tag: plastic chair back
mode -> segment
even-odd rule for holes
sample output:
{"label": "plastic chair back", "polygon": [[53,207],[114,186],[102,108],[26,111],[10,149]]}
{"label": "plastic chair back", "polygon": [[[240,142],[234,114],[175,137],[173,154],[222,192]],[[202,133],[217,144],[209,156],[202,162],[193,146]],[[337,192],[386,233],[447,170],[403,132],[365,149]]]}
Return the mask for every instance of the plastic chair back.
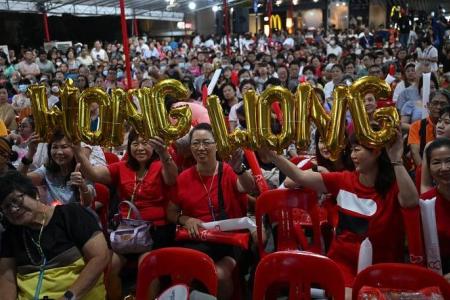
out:
{"label": "plastic chair back", "polygon": [[111,152],[104,152],[105,158],[108,165],[109,165],[113,163],[119,162],[119,159],[117,155]]}
{"label": "plastic chair back", "polygon": [[217,294],[218,281],[215,266],[213,261],[210,257],[203,253],[192,249],[169,247],[151,251],[142,261],[139,266],[138,273],[136,294],[137,300],[146,299],[149,286],[152,281],[162,276],[170,276],[172,280],[171,284],[183,284],[190,285],[194,279],[203,283],[208,290],[209,294],[216,296]]}
{"label": "plastic chair back", "polygon": [[102,226],[103,231],[107,233],[108,223],[108,214],[109,210],[110,194],[109,188],[103,184],[95,183],[95,186],[96,196],[92,204],[92,207],[95,211],[95,202],[99,202],[103,205],[100,209],[96,210],[99,216]]}
{"label": "plastic chair back", "polygon": [[410,263],[421,266],[426,266],[425,252],[424,248],[423,235],[421,221],[420,207],[417,206],[413,208],[403,208],[402,213],[408,244],[409,255]]}
{"label": "plastic chair back", "polygon": [[326,291],[327,297],[333,297],[334,300],[343,300],[345,297],[345,285],[343,276],[336,263],[324,256],[308,252],[300,251],[283,251],[270,254],[263,258],[258,265],[256,270],[253,297],[254,300],[275,299],[276,295],[269,295],[270,286],[286,283],[289,285],[289,300],[306,299],[311,299],[311,286],[316,284]]}
{"label": "plastic chair back", "polygon": [[370,286],[380,288],[386,288],[396,290],[410,290],[414,291],[429,287],[439,287],[444,299],[450,299],[450,285],[443,276],[425,268],[409,264],[391,263],[382,263],[373,265],[360,272],[357,276],[353,285],[352,298],[357,299],[359,291],[363,286]]}
{"label": "plastic chair back", "polygon": [[[267,191],[261,194],[256,201],[256,223],[257,227],[258,241],[262,241],[262,234],[263,228],[262,219],[264,215],[268,215],[271,223],[277,223],[277,239],[276,243],[277,247],[276,251],[289,250],[306,250],[318,253],[322,252],[320,221],[317,196],[315,191],[306,189],[281,189]],[[313,242],[310,246],[302,229],[302,224],[304,212],[307,212],[311,221],[313,232]],[[258,242],[259,252],[261,258],[268,254],[264,249],[263,243]]]}

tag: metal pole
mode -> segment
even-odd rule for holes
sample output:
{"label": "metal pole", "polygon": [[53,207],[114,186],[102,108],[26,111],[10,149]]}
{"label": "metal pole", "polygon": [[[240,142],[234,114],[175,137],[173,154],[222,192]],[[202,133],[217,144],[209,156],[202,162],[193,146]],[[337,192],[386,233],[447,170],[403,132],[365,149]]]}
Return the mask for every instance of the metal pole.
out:
{"label": "metal pole", "polygon": [[44,12],[43,15],[44,34],[45,43],[46,42],[50,42],[50,36],[48,22],[48,17],[46,12]]}
{"label": "metal pole", "polygon": [[134,14],[133,24],[134,30],[134,34],[135,36],[139,36],[139,29],[138,25],[139,25],[137,17],[136,19],[136,14]]}
{"label": "metal pole", "polygon": [[121,18],[121,24],[122,36],[124,52],[125,57],[127,82],[127,89],[131,89],[131,65],[129,49],[128,36],[127,26],[125,14],[125,1],[123,0],[119,0],[120,4]]}

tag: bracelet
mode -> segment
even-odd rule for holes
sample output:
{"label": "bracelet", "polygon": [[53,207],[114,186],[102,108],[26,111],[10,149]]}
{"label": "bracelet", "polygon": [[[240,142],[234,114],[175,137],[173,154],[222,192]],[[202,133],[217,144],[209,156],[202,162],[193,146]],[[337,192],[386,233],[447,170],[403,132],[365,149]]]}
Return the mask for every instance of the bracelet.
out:
{"label": "bracelet", "polygon": [[404,166],[404,164],[402,160],[397,160],[399,161],[391,161],[391,164],[394,166]]}

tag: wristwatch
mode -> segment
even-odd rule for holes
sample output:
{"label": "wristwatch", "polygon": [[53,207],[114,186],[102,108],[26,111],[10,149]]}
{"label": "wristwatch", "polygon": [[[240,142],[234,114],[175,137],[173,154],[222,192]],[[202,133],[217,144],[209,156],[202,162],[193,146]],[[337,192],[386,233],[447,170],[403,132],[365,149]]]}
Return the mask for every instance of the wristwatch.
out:
{"label": "wristwatch", "polygon": [[73,292],[69,290],[67,290],[64,294],[63,296],[65,300],[76,300],[76,298]]}
{"label": "wristwatch", "polygon": [[235,174],[239,176],[240,175],[241,175],[247,171],[246,165],[242,163],[241,165],[241,169],[238,171],[237,171],[233,169],[233,170],[235,173]]}

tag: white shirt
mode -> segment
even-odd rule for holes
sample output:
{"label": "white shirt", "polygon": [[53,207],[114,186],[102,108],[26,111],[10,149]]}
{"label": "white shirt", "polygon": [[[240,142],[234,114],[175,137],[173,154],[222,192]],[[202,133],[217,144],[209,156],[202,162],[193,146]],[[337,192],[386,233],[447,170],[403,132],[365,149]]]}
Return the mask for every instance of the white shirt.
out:
{"label": "white shirt", "polygon": [[328,44],[327,45],[327,56],[331,54],[335,54],[338,58],[339,57],[342,55],[342,48],[338,45],[337,45],[334,47]]}
{"label": "white shirt", "polygon": [[284,40],[283,45],[284,47],[290,49],[294,47],[294,39],[292,37],[288,37]]}
{"label": "white shirt", "polygon": [[[422,51],[419,51],[418,55],[420,59],[431,59],[429,58],[436,59],[436,61],[437,61],[438,55],[438,51],[434,46],[430,45]],[[430,62],[426,61],[428,62],[422,62],[422,64],[430,64],[431,70],[432,72],[436,72],[438,70],[438,66],[437,62],[430,63]]]}
{"label": "white shirt", "polygon": [[94,62],[96,62],[98,61],[97,56],[100,60],[104,61],[108,61],[108,57],[106,52],[105,50],[101,48],[101,49],[97,51],[94,47],[91,51],[91,56]]}

